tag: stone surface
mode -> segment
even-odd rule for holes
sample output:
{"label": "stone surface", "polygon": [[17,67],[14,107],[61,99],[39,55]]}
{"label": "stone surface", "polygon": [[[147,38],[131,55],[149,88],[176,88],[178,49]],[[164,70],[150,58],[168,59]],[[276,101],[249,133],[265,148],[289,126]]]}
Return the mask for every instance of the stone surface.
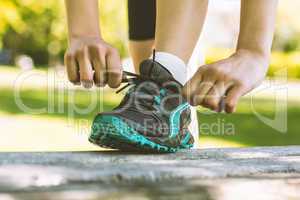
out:
{"label": "stone surface", "polygon": [[0,153],[0,199],[97,199],[101,198],[108,199],[228,199],[254,199],[300,199],[300,146],[287,147],[228,149],[205,149],[180,152],[173,154],[139,154],[114,151],[51,153]]}

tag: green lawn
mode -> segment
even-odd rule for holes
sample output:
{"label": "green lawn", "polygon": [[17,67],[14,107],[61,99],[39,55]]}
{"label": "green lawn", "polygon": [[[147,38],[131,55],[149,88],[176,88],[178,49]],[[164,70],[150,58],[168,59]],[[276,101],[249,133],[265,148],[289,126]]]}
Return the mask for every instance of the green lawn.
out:
{"label": "green lawn", "polygon": [[[116,94],[111,90],[106,89],[102,94],[101,89],[88,91],[73,87],[72,90],[60,90],[56,89],[53,94],[54,103],[50,110],[48,108],[49,100],[47,88],[26,87],[21,90],[20,94],[22,102],[28,107],[33,108],[46,108],[47,112],[40,114],[30,114],[26,113],[16,104],[13,89],[7,86],[0,86],[0,115],[1,131],[3,139],[0,143],[0,151],[7,151],[22,150],[26,151],[35,150],[93,150],[97,149],[86,141],[92,119],[98,112],[111,110],[122,99],[122,94]],[[241,100],[236,113],[232,115],[211,113],[204,109],[198,109],[201,133],[200,142],[203,147],[214,146],[218,147],[231,146],[258,146],[281,145],[300,145],[299,118],[300,120],[300,100],[295,99],[288,102],[287,115],[288,131],[285,133],[281,133],[265,124],[253,113],[250,99],[246,97]],[[270,118],[274,117],[275,103],[271,98],[256,98],[254,102],[255,111]],[[87,108],[90,104],[91,100],[91,95],[95,95],[96,105],[91,111],[86,114],[80,114],[74,110],[74,105],[79,109]],[[66,128],[70,125],[70,120],[72,126],[77,128],[73,129]],[[72,100],[72,94],[74,94],[74,99]]]}
{"label": "green lawn", "polygon": [[[234,134],[230,134],[216,135],[214,137],[213,133],[202,133],[205,135],[210,135],[210,137],[221,139],[242,144],[246,146],[257,146],[290,145],[300,145],[300,136],[299,127],[300,111],[299,102],[288,102],[287,119],[287,127],[288,129],[286,133],[282,133],[274,129],[260,121],[256,115],[252,112],[251,107],[251,101],[248,99],[243,99],[238,106],[237,113],[229,115],[227,114],[215,114],[209,115],[205,114],[201,114],[201,110],[199,113],[200,122],[205,123],[212,124],[222,120],[227,123],[233,123],[235,132]],[[255,108],[258,113],[263,113],[264,116],[268,116],[272,119],[274,116],[274,105],[268,100],[263,100],[255,99]]]}
{"label": "green lawn", "polygon": [[[229,115],[225,114],[215,114],[202,109],[198,110],[198,114],[200,121],[200,130],[202,130],[202,139],[216,139],[234,143],[244,146],[282,145],[293,145],[300,144],[299,124],[300,114],[300,108],[298,102],[289,102],[288,107],[288,132],[284,134],[271,128],[263,123],[252,113],[249,99],[246,98],[241,101],[238,108],[237,113]],[[2,88],[0,95],[0,114],[3,116],[13,116],[24,115],[48,119],[58,119],[67,120],[68,116],[69,102],[67,91],[66,90],[61,101],[58,100],[58,92],[56,91],[54,96],[55,102],[53,112],[34,115],[25,114],[16,104],[14,98],[12,89]],[[97,112],[110,110],[117,104],[121,97],[121,95],[117,95],[110,91],[103,92],[103,101],[101,100],[99,91],[99,92],[97,105],[93,111],[87,114],[80,114],[75,111],[73,117],[78,120],[83,119],[91,121]],[[21,95],[22,100],[25,105],[32,108],[38,108],[47,107],[48,103],[47,91],[39,90],[22,90]],[[273,116],[273,103],[268,100],[263,100],[255,99],[255,108],[257,112],[262,113],[266,116],[271,117]],[[91,98],[90,96],[91,92],[79,90],[75,92],[75,97],[76,107],[84,109],[90,104]],[[59,105],[62,110],[59,112]],[[206,127],[214,127],[210,129]],[[101,107],[102,103],[103,102],[103,107]]]}

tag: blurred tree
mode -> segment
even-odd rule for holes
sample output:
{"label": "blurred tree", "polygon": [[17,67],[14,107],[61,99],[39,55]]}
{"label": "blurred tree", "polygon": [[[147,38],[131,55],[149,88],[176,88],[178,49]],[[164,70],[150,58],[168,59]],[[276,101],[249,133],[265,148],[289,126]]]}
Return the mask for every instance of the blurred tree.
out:
{"label": "blurred tree", "polygon": [[127,0],[113,0],[115,1],[107,0],[99,0],[100,4],[100,21],[102,32],[104,39],[115,47],[118,48],[120,53],[123,58],[128,56],[127,48],[128,32],[127,8]]}
{"label": "blurred tree", "polygon": [[[51,1],[47,0],[0,0],[0,51],[11,52],[11,64],[13,64],[14,59],[17,55],[24,54],[31,56],[36,64],[41,65],[47,65],[51,59],[58,59],[62,62],[63,54],[67,46],[66,21],[64,6],[64,0]],[[122,57],[127,57],[127,27],[126,0],[99,0],[100,4],[102,32],[104,39],[119,49]],[[288,52],[300,50],[300,24],[298,18],[298,10],[300,2],[292,0],[280,1],[276,32],[274,43],[274,49],[281,51]]]}
{"label": "blurred tree", "polygon": [[[62,61],[63,55],[67,45],[66,16],[65,18],[64,4],[64,0],[54,1],[42,0],[38,1],[34,0],[1,0],[0,5],[0,49],[9,50],[12,55],[11,64],[17,55],[24,54],[28,55],[33,58],[34,62],[39,65],[47,65],[50,58],[58,58]],[[126,17],[126,2],[122,0],[118,0],[113,3],[108,0],[101,0],[101,22],[103,26],[102,31],[105,39],[106,39],[119,49],[123,57],[127,55],[125,43],[126,43],[127,33],[126,28],[127,24]]]}
{"label": "blurred tree", "polygon": [[1,29],[2,43],[2,48],[10,50],[13,58],[18,55],[22,54],[26,54],[32,57],[36,64],[43,65],[48,63],[50,54],[61,56],[63,53],[63,47],[66,46],[65,19],[63,9],[62,1],[49,1],[43,0],[39,1],[29,0],[2,0],[1,5],[5,17],[2,23]]}
{"label": "blurred tree", "polygon": [[279,9],[278,13],[276,30],[275,35],[273,47],[276,50],[283,51],[288,53],[294,51],[300,50],[300,30],[299,15],[299,11],[300,1],[289,0],[285,0],[283,1],[279,1]]}

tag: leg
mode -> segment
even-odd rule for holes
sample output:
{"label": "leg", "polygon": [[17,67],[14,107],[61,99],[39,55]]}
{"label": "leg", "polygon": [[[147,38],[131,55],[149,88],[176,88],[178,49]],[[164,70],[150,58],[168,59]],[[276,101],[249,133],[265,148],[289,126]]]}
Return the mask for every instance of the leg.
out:
{"label": "leg", "polygon": [[[158,51],[155,61],[148,60],[141,65],[141,73],[147,77],[151,77],[151,82],[143,81],[132,86],[134,90],[128,90],[122,104],[116,108],[120,112],[106,113],[99,114],[94,121],[92,134],[89,139],[92,142],[101,146],[127,150],[132,149],[153,150],[161,152],[174,152],[180,149],[187,149],[191,147],[193,141],[191,135],[192,131],[197,144],[198,140],[197,131],[190,130],[190,131],[185,130],[186,126],[180,126],[187,121],[189,105],[180,101],[166,101],[162,103],[167,94],[171,94],[175,93],[181,97],[181,93],[165,85],[169,81],[174,84],[174,78],[178,80],[177,76],[185,77],[187,70],[182,58],[186,63],[191,55],[201,30],[205,15],[200,12],[206,10],[207,4],[200,3],[204,0],[191,0],[187,1],[179,0],[159,0],[159,13],[158,21],[159,25],[158,34],[156,43]],[[136,68],[140,61],[147,57],[150,53],[155,31],[155,10],[147,14],[145,13],[149,10],[149,6],[143,7],[146,2],[155,2],[155,0],[129,0],[129,18],[130,26],[131,50],[135,59]],[[145,92],[148,97],[152,97],[151,105],[142,98],[133,98],[137,103],[131,103],[130,98],[134,95],[138,97],[144,96]],[[173,113],[169,115],[158,115],[157,111],[158,107],[168,112],[171,107]],[[136,126],[132,127],[132,123],[128,123],[129,120],[142,127],[150,125],[145,130],[140,131],[136,130]],[[143,87],[143,94],[138,92],[139,86]],[[156,125],[165,125],[155,130]],[[152,16],[149,21],[144,16]],[[182,138],[175,137],[178,134],[182,134]],[[137,6],[136,9],[132,10],[132,6]],[[197,123],[196,117],[192,123]],[[182,86],[185,80],[181,79]],[[167,64],[161,63],[163,59]],[[175,69],[176,74],[171,69]],[[183,116],[178,118],[178,114]],[[143,84],[148,82],[152,84]],[[176,60],[180,63],[177,65]],[[150,135],[154,137],[146,137]]]}
{"label": "leg", "polygon": [[[190,0],[186,1],[180,0],[164,0],[162,1],[157,1],[157,13],[155,47],[158,52],[165,52],[177,56],[186,64],[187,64],[191,56],[200,34],[205,20],[208,4],[208,0]],[[187,78],[188,77],[182,78],[186,72],[185,65],[178,65],[178,62],[174,61],[176,63],[169,62],[172,58],[168,56],[162,55],[162,62],[165,62],[167,66],[172,65],[169,69],[171,72],[175,65],[182,67],[174,71],[174,77],[178,80],[183,80],[183,85]],[[197,116],[197,112],[195,108],[191,106],[192,116],[191,114],[192,120],[189,129],[193,135],[195,140],[195,148],[199,147],[199,133]]]}
{"label": "leg", "polygon": [[154,43],[155,31],[156,6],[156,0],[128,0],[128,8],[129,30],[129,48],[136,72],[139,73],[139,64],[144,60],[150,57],[153,47]]}
{"label": "leg", "polygon": [[190,0],[186,1],[180,0],[165,0],[161,1],[157,1],[157,9],[156,30],[155,47],[157,51],[163,52],[167,52],[175,55],[182,59],[186,64],[191,56],[194,48],[201,32],[205,19],[207,11],[208,4],[208,0]]}
{"label": "leg", "polygon": [[136,73],[139,74],[139,66],[142,61],[150,57],[151,55],[154,43],[154,40],[150,39],[151,40],[139,41],[129,40],[129,49],[133,62],[135,70]]}

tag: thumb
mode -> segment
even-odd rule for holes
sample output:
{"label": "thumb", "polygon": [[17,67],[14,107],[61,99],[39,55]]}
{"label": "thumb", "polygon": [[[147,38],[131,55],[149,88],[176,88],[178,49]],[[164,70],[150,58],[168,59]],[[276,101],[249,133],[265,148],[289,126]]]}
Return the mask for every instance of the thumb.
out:
{"label": "thumb", "polygon": [[241,96],[243,96],[246,92],[245,88],[241,86],[233,86],[235,87],[231,88],[227,94],[225,102],[225,110],[227,113],[231,113],[235,112],[238,101],[239,100]]}

